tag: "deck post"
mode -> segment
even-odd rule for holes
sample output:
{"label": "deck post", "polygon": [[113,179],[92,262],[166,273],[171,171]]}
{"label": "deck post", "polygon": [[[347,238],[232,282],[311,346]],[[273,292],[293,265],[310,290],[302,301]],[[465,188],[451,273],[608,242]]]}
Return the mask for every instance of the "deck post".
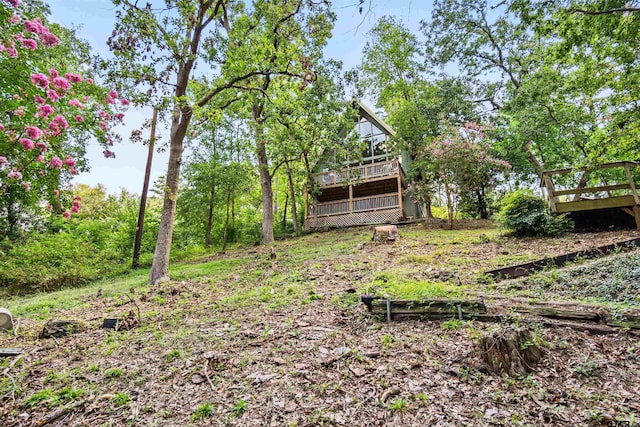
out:
{"label": "deck post", "polygon": [[397,180],[398,190],[398,206],[400,207],[401,217],[403,218],[405,217],[403,200],[402,197],[402,186],[401,177],[398,170]]}
{"label": "deck post", "polygon": [[349,212],[350,214],[353,213],[353,186],[351,183],[349,186]]}
{"label": "deck post", "polygon": [[[640,199],[637,192],[636,186],[630,171],[629,164],[625,163],[624,167],[626,176],[627,176],[632,193],[636,205],[640,205]],[[638,221],[638,217],[636,215],[636,221]],[[635,208],[634,211],[635,213]]]}
{"label": "deck post", "polygon": [[632,209],[633,209],[633,212],[636,224],[637,230],[640,230],[640,206],[636,205],[634,205]]}

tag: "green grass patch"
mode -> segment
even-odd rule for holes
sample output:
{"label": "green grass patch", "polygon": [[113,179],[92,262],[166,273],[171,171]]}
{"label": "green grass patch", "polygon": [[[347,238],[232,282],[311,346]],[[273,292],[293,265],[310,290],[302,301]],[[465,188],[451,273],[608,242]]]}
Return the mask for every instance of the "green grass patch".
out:
{"label": "green grass patch", "polygon": [[399,277],[391,276],[385,272],[376,276],[372,285],[365,289],[365,293],[369,293],[393,299],[408,299],[412,300],[431,299],[451,299],[464,298],[466,291],[465,287],[444,282],[430,281],[417,281]]}

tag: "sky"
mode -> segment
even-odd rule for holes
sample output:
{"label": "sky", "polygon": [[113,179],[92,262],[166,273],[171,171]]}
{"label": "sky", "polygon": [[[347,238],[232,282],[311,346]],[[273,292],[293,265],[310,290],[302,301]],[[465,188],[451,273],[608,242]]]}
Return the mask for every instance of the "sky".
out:
{"label": "sky", "polygon": [[[431,1],[407,0],[367,0],[363,6],[363,14],[358,13],[357,0],[334,0],[331,5],[337,17],[332,36],[324,51],[325,57],[343,61],[343,70],[349,70],[360,63],[363,48],[367,40],[366,34],[382,16],[390,15],[394,16],[416,35],[419,31],[420,20],[430,18]],[[103,184],[109,193],[118,193],[122,189],[138,194],[141,192],[148,149],[144,145],[129,143],[129,136],[132,130],[140,128],[143,122],[151,117],[151,109],[131,109],[126,113],[125,126],[118,130],[124,142],[116,146],[116,159],[105,159],[102,153],[102,149],[96,142],[88,147],[87,154],[91,170],[77,176],[74,182],[92,185]],[[113,30],[115,19],[115,9],[110,0],[48,0],[52,14],[51,19],[67,27],[79,27],[79,35],[91,44],[94,52],[106,56],[110,55],[105,42]],[[151,180],[152,184],[167,168],[168,152],[160,153],[154,154]],[[168,140],[169,130],[160,128],[159,134],[162,140]],[[145,136],[148,139],[148,130],[144,130]]]}

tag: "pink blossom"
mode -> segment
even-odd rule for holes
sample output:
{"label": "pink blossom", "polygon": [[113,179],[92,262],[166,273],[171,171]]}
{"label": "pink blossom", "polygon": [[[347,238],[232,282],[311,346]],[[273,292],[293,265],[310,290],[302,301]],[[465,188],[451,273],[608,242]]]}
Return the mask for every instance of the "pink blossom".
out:
{"label": "pink blossom", "polygon": [[119,121],[122,121],[124,117],[124,114],[122,113],[118,113],[114,115],[113,118]]}
{"label": "pink blossom", "polygon": [[60,115],[56,115],[53,119],[53,122],[57,124],[64,129],[67,129],[69,126],[64,116]]}
{"label": "pink blossom", "polygon": [[81,115],[77,115],[76,114],[75,119],[77,123],[81,123],[84,120],[82,116]]}
{"label": "pink blossom", "polygon": [[47,152],[48,149],[46,143],[40,141],[36,143],[36,148],[43,152]]}
{"label": "pink blossom", "polygon": [[94,82],[92,78],[85,78],[85,82],[89,84],[93,84]]}
{"label": "pink blossom", "polygon": [[103,131],[107,131],[108,130],[108,126],[106,122],[102,121],[98,121],[100,122],[98,123],[100,127],[101,127]]}
{"label": "pink blossom", "polygon": [[54,112],[54,110],[50,105],[46,104],[45,104],[41,106],[36,107],[38,108],[37,116],[44,118],[48,117],[48,116]]}
{"label": "pink blossom", "polygon": [[52,206],[51,204],[47,204],[46,209],[50,211],[54,208]]}
{"label": "pink blossom", "polygon": [[56,88],[65,91],[69,90],[71,86],[67,79],[66,79],[62,77],[56,77],[52,79],[51,84]]}
{"label": "pink blossom", "polygon": [[[63,164],[62,160],[58,157],[54,156],[50,161],[51,168],[52,167],[56,169],[60,169],[61,168]],[[58,190],[54,190],[54,195],[55,194],[57,195],[55,192]]]}
{"label": "pink blossom", "polygon": [[130,103],[130,101],[126,99],[121,99],[121,104],[125,106],[129,105]]}
{"label": "pink blossom", "polygon": [[54,189],[53,192],[54,195],[57,196],[58,196],[60,192],[59,191],[58,189]]}
{"label": "pink blossom", "polygon": [[112,98],[117,99],[118,99],[118,95],[117,91],[113,90],[111,90],[108,95]]}
{"label": "pink blossom", "polygon": [[40,34],[40,39],[42,43],[46,46],[51,47],[59,44],[60,40],[53,34],[49,32],[44,33]]}
{"label": "pink blossom", "polygon": [[76,107],[81,109],[85,107],[84,106],[78,99],[75,98],[71,100],[67,103],[71,106]]}
{"label": "pink blossom", "polygon": [[7,53],[10,58],[17,58],[18,56],[18,52],[13,46],[7,49]]}
{"label": "pink blossom", "polygon": [[37,48],[37,43],[35,40],[31,39],[22,39],[21,42],[23,47],[24,47],[30,50],[36,50]]}
{"label": "pink blossom", "polygon": [[82,76],[78,74],[66,73],[65,76],[66,79],[73,83],[78,83],[82,81]]}
{"label": "pink blossom", "polygon": [[70,220],[71,215],[69,211],[65,211],[62,215],[65,219]]}
{"label": "pink blossom", "polygon": [[78,175],[79,173],[77,169],[73,167],[69,169],[70,173],[74,175]]}
{"label": "pink blossom", "polygon": [[109,150],[105,150],[104,149],[103,154],[105,157],[106,158],[115,158],[115,153]]}
{"label": "pink blossom", "polygon": [[71,211],[71,213],[78,213],[79,211],[79,207],[75,206],[72,206]]}
{"label": "pink blossom", "polygon": [[106,120],[110,120],[111,119],[111,115],[107,112],[103,110],[102,109],[99,113],[99,115],[102,119]]}
{"label": "pink blossom", "polygon": [[24,149],[28,150],[32,150],[35,146],[35,145],[34,141],[28,138],[21,138],[19,141],[22,145]]}
{"label": "pink blossom", "polygon": [[21,21],[21,17],[18,15],[14,13],[13,16],[8,19],[8,22],[15,24],[19,23]]}
{"label": "pink blossom", "polygon": [[0,156],[0,168],[6,165],[7,164],[8,164],[7,158],[3,156]]}
{"label": "pink blossom", "polygon": [[50,89],[46,90],[47,98],[51,100],[52,102],[56,102],[60,99],[60,95],[54,90]]}
{"label": "pink blossom", "polygon": [[24,23],[24,27],[26,31],[37,34],[41,34],[45,29],[39,20],[35,19],[33,20],[26,20]]}
{"label": "pink blossom", "polygon": [[22,184],[27,192],[30,188],[30,183],[25,181],[25,182],[22,183]]}
{"label": "pink blossom", "polygon": [[50,68],[49,71],[51,78],[57,78],[59,76],[59,72],[55,69],[54,68]]}
{"label": "pink blossom", "polygon": [[33,83],[38,86],[42,88],[46,88],[49,86],[49,82],[48,77],[41,73],[37,73],[35,74],[31,74],[30,78]]}
{"label": "pink blossom", "polygon": [[56,136],[60,134],[60,129],[59,125],[55,122],[51,122],[50,124],[49,122],[48,129],[51,131],[54,136]]}
{"label": "pink blossom", "polygon": [[28,126],[25,128],[25,132],[28,137],[32,139],[38,139],[40,138],[42,133],[40,129],[36,126]]}
{"label": "pink blossom", "polygon": [[85,95],[83,98],[83,102],[88,102],[90,99],[90,97]]}
{"label": "pink blossom", "polygon": [[18,0],[6,0],[8,3],[14,7],[18,7],[20,3],[20,1]]}
{"label": "pink blossom", "polygon": [[25,115],[24,106],[22,106],[17,109],[13,111],[14,115],[22,117],[26,116]]}
{"label": "pink blossom", "polygon": [[39,95],[35,95],[34,99],[35,103],[40,104],[44,104],[46,101],[43,97]]}
{"label": "pink blossom", "polygon": [[5,129],[4,125],[0,124],[0,131],[4,132],[5,130]]}
{"label": "pink blossom", "polygon": [[109,95],[105,98],[105,101],[103,101],[107,104],[115,104],[115,102],[114,98]]}
{"label": "pink blossom", "polygon": [[12,171],[7,174],[7,177],[13,179],[14,178],[19,180],[22,179],[22,174],[14,168]]}
{"label": "pink blossom", "polygon": [[74,167],[75,165],[75,161],[72,157],[68,156],[67,155],[64,161],[64,164],[70,167]]}
{"label": "pink blossom", "polygon": [[37,161],[40,163],[44,163],[44,157],[42,155],[38,155],[36,158],[36,162]]}

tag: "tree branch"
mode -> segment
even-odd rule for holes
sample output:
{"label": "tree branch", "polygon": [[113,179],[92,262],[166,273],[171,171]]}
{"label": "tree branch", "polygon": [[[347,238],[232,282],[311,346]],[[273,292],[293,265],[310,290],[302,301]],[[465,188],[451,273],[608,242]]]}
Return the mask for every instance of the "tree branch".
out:
{"label": "tree branch", "polygon": [[640,8],[636,7],[622,7],[620,8],[614,8],[606,10],[600,11],[592,11],[581,9],[571,9],[567,11],[572,14],[581,13],[587,15],[599,15],[619,13],[627,13],[640,12]]}

